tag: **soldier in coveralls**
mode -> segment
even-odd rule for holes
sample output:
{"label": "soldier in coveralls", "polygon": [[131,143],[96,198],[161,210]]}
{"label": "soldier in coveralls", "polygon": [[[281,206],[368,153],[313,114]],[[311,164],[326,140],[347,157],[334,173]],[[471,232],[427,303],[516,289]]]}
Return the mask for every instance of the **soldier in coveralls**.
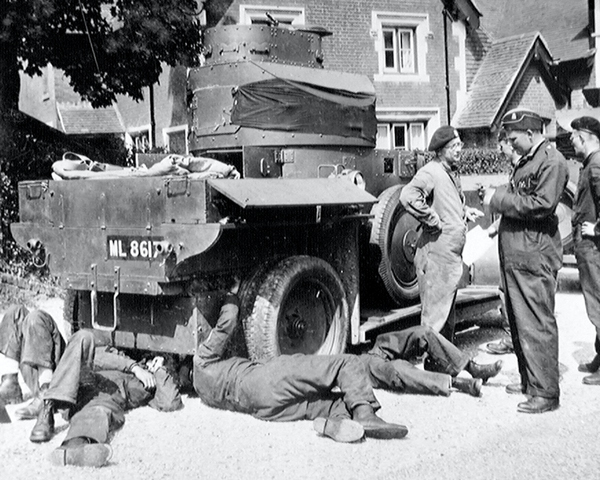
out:
{"label": "soldier in coveralls", "polygon": [[579,365],[579,370],[591,374],[583,378],[583,383],[590,385],[600,385],[600,317],[600,154],[600,122],[592,117],[581,117],[574,120],[571,124],[572,130],[571,139],[575,152],[580,158],[583,164],[579,177],[577,193],[572,221],[577,263],[588,317],[596,329],[595,348],[596,354],[593,361]]}
{"label": "soldier in coveralls", "polygon": [[[466,206],[457,169],[460,159],[462,143],[456,129],[450,126],[443,126],[434,132],[428,149],[436,152],[435,159],[423,166],[402,190],[400,199],[405,209],[422,223],[422,232],[418,241],[415,263],[422,309],[421,316],[421,325],[428,326],[440,333],[450,341],[453,341],[455,321],[454,306],[458,287],[463,271],[462,253],[466,239],[467,221],[473,221],[484,215],[481,211]],[[434,366],[425,364],[427,369],[438,370]]]}
{"label": "soldier in coveralls", "polygon": [[71,337],[48,388],[43,395],[43,404],[31,433],[30,440],[35,443],[48,442],[54,434],[54,413],[57,408],[69,408],[71,415],[69,429],[61,445],[50,454],[50,461],[57,466],[70,465],[88,467],[101,467],[108,461],[112,451],[108,444],[112,433],[125,423],[125,411],[146,405],[160,411],[173,411],[183,408],[178,386],[160,362],[153,362],[151,368],[137,362],[115,349],[97,341],[92,331],[80,330]]}
{"label": "soldier in coveralls", "polygon": [[[402,438],[409,432],[405,426],[385,422],[373,413],[381,407],[375,397],[363,363],[356,355],[284,355],[260,361],[254,361],[239,357],[223,358],[227,344],[233,333],[238,321],[239,301],[237,294],[239,283],[237,279],[230,292],[225,296],[217,323],[213,329],[196,308],[194,313],[200,326],[200,342],[193,360],[193,386],[203,402],[212,407],[250,414],[262,420],[277,421],[314,420],[314,430],[339,442],[352,442],[361,440],[364,436],[383,439]],[[333,392],[334,387],[339,387],[340,392]]]}
{"label": "soldier in coveralls", "polygon": [[526,413],[541,413],[556,409],[559,405],[558,331],[554,310],[557,272],[562,267],[562,246],[556,209],[568,181],[568,169],[564,157],[542,135],[543,121],[539,115],[529,110],[518,109],[509,112],[502,118],[502,126],[508,131],[508,138],[515,149],[522,157],[514,169],[508,185],[486,191],[483,204],[489,204],[491,212],[502,214],[499,230],[499,252],[503,279],[505,287],[507,313],[522,382],[506,386],[507,393],[528,394],[528,400],[518,404],[518,411]]}

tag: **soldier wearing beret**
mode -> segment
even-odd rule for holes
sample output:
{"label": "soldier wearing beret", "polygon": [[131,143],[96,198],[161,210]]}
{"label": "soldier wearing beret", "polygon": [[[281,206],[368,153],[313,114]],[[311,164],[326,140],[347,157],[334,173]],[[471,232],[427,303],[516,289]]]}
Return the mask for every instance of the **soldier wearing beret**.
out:
{"label": "soldier wearing beret", "polygon": [[516,109],[506,113],[502,120],[502,127],[507,130],[509,140],[518,154],[522,156],[511,175],[509,184],[486,192],[484,203],[489,205],[491,211],[502,215],[499,227],[499,251],[502,277],[506,291],[506,309],[522,382],[506,386],[507,393],[526,394],[529,400],[518,404],[518,411],[526,413],[542,413],[559,408],[559,395],[558,331],[554,312],[557,271],[562,267],[562,246],[556,209],[568,181],[568,169],[564,157],[543,136],[543,120],[537,113],[523,109]]}
{"label": "soldier wearing beret", "polygon": [[[454,307],[458,285],[463,273],[462,253],[466,238],[467,221],[473,221],[484,214],[478,210],[466,206],[458,172],[462,142],[456,129],[450,126],[443,126],[435,131],[430,142],[429,149],[436,152],[434,160],[423,166],[402,190],[400,199],[405,209],[421,222],[422,230],[417,246],[415,261],[416,270],[422,307],[421,324],[427,326],[440,333],[449,340],[453,340],[455,319]],[[427,370],[438,370],[434,365],[426,364]]]}
{"label": "soldier wearing beret", "polygon": [[600,122],[592,117],[584,116],[574,120],[571,124],[573,131],[571,135],[571,141],[575,151],[581,160],[583,165],[579,177],[577,193],[572,220],[576,259],[579,271],[579,277],[585,301],[588,317],[596,329],[595,347],[596,355],[592,361],[579,366],[579,370],[591,374],[583,378],[583,383],[589,385],[600,385],[600,317],[600,154]]}

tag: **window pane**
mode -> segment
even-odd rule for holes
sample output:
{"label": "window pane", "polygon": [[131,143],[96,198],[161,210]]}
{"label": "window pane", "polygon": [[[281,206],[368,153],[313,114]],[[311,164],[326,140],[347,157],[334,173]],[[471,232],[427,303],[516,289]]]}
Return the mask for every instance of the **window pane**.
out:
{"label": "window pane", "polygon": [[425,150],[424,123],[415,123],[410,125],[410,147],[412,151],[417,149],[421,150]]}
{"label": "window pane", "polygon": [[388,125],[378,125],[377,130],[376,149],[390,150],[389,133],[389,129]]}
{"label": "window pane", "polygon": [[384,47],[384,54],[385,68],[392,69],[396,69],[396,58],[394,41],[394,37],[395,31],[385,30],[383,31]]}
{"label": "window pane", "polygon": [[414,57],[413,38],[413,34],[412,30],[399,30],[399,36],[400,50],[399,54],[400,60],[400,71],[406,73],[410,73],[414,72]]}
{"label": "window pane", "polygon": [[404,150],[407,148],[406,141],[406,125],[393,125],[393,129],[394,149],[400,149]]}

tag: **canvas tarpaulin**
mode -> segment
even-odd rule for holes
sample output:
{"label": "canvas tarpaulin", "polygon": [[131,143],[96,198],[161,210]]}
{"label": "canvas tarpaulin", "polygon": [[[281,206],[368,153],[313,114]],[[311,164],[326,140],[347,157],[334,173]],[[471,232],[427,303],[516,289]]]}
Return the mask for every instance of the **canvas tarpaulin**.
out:
{"label": "canvas tarpaulin", "polygon": [[[240,126],[268,130],[280,130],[292,132],[331,135],[358,138],[374,143],[376,135],[375,96],[374,92],[360,91],[339,88],[335,81],[342,78],[333,75],[329,78],[331,85],[326,85],[324,81],[310,82],[308,77],[300,80],[273,75],[271,78],[238,86],[233,90],[234,102],[231,119],[232,123]],[[324,71],[315,72],[315,77],[323,76]]]}

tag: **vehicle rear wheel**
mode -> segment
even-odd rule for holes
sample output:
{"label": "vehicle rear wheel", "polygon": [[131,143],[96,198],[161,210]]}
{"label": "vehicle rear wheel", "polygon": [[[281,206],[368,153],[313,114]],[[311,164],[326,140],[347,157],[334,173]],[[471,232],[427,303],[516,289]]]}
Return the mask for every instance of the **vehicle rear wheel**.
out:
{"label": "vehicle rear wheel", "polygon": [[[258,278],[259,287],[252,303],[252,312],[244,318],[244,328],[249,356],[254,360],[298,353],[309,354],[338,354],[345,350],[349,324],[348,308],[343,285],[337,273],[327,262],[319,258],[307,256],[295,256],[286,258],[278,263],[265,275]],[[248,303],[247,299],[242,300],[242,304]]]}
{"label": "vehicle rear wheel", "polygon": [[378,201],[373,207],[371,213],[373,217],[371,224],[370,243],[376,250],[379,256],[373,261],[379,261],[378,274],[390,298],[397,304],[402,304],[418,298],[419,294],[414,258],[419,234],[417,230],[419,223],[415,218],[404,209],[400,202],[401,184],[387,189],[379,197]]}

